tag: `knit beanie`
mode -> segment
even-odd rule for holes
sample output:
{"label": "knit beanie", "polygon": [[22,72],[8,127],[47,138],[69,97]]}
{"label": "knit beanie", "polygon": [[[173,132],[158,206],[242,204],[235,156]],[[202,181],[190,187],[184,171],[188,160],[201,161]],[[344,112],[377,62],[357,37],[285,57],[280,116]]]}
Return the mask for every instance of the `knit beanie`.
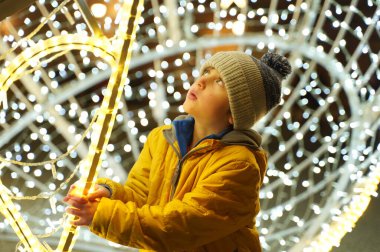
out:
{"label": "knit beanie", "polygon": [[208,67],[214,67],[219,73],[221,78],[226,86],[231,111],[234,122],[234,129],[241,130],[251,128],[254,124],[274,107],[279,104],[281,96],[281,82],[291,71],[291,67],[287,59],[283,56],[274,53],[268,52],[260,59],[254,57],[239,51],[226,51],[224,52],[218,52],[205,62],[201,68],[201,73]]}

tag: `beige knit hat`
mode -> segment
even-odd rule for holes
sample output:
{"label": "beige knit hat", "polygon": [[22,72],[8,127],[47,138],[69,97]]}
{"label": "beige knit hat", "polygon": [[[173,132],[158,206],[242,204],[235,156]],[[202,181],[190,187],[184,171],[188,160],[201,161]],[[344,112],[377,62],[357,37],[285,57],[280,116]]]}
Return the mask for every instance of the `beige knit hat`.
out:
{"label": "beige knit hat", "polygon": [[281,82],[291,71],[291,67],[288,61],[285,57],[274,53],[268,52],[259,60],[254,57],[238,51],[228,51],[224,52],[218,52],[205,62],[201,69],[202,73],[206,67],[212,67],[217,70],[226,86],[232,115],[234,122],[234,129],[249,129],[272,108],[279,104],[281,95]]}

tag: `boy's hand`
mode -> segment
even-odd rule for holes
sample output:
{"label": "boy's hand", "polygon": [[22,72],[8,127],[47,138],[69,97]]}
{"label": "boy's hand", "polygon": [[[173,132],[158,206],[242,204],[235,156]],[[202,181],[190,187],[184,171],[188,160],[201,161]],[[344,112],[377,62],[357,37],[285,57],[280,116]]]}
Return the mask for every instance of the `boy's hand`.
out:
{"label": "boy's hand", "polygon": [[[90,193],[85,197],[86,196],[80,196],[79,192],[78,191],[78,186],[76,185],[78,182],[78,181],[73,184],[70,187],[66,197],[65,196],[64,200],[66,203],[65,198],[69,196],[77,196],[77,201],[84,203],[88,201],[84,200],[85,198],[89,201],[94,201],[103,197],[111,198],[110,192],[109,190],[102,186],[97,184],[94,185],[94,191]],[[82,198],[82,200],[80,199],[78,198]]]}
{"label": "boy's hand", "polygon": [[98,200],[89,201],[87,197],[81,197],[73,195],[67,195],[63,200],[71,206],[66,209],[66,212],[75,216],[77,217],[72,221],[71,222],[72,225],[81,226],[88,226],[91,224],[99,202]]}
{"label": "boy's hand", "polygon": [[100,198],[105,197],[109,198],[111,195],[110,196],[110,191],[104,187],[100,185],[96,184],[95,183],[94,189],[95,187],[95,190],[87,196],[87,197],[89,201],[93,201]]}
{"label": "boy's hand", "polygon": [[78,195],[76,183],[72,185],[71,184],[68,194],[64,197],[63,201],[70,205],[66,210],[66,212],[75,216],[76,216],[75,220],[70,223],[77,226],[87,226],[91,224],[94,215],[101,197],[110,197],[110,192],[104,187],[99,185],[95,185],[95,190],[91,193],[89,195],[85,196]]}

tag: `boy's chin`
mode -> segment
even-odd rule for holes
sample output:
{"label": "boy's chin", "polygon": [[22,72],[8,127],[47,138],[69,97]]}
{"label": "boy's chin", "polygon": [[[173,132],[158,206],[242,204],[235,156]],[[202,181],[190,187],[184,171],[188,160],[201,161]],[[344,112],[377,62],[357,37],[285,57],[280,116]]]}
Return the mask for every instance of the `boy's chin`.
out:
{"label": "boy's chin", "polygon": [[185,108],[185,106],[183,106],[184,110],[184,114],[190,115],[190,116],[194,117],[194,116],[191,110]]}
{"label": "boy's chin", "polygon": [[191,109],[189,105],[188,106],[186,99],[185,101],[182,106],[183,106],[183,109],[185,113],[190,114],[191,114]]}

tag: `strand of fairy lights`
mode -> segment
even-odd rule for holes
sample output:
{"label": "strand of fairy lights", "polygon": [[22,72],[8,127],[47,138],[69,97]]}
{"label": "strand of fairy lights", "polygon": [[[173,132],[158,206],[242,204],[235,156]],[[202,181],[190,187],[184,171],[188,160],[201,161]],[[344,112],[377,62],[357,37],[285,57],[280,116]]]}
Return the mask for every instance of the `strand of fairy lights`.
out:
{"label": "strand of fairy lights", "polygon": [[0,155],[0,161],[4,164],[11,163],[20,166],[43,166],[49,164],[51,165],[52,172],[53,178],[56,178],[56,169],[54,164],[57,162],[66,158],[74,151],[78,148],[78,147],[84,140],[85,139],[95,123],[99,115],[102,111],[100,108],[96,113],[89,125],[87,129],[85,130],[80,139],[75,145],[71,146],[67,152],[61,155],[54,159],[49,160],[40,162],[23,162],[6,158],[5,158]]}
{"label": "strand of fairy lights", "polygon": [[25,247],[30,251],[45,251],[44,247],[39,241],[32,233],[32,232],[22,216],[19,212],[16,207],[11,200],[6,192],[3,185],[0,180],[0,211],[5,217]]}
{"label": "strand of fairy lights", "polygon": [[[27,48],[22,54],[26,58],[18,57],[11,64],[18,66],[21,62],[25,62],[34,61],[29,57],[42,51],[42,54],[47,55],[49,50],[47,49],[57,49],[57,51],[61,51],[64,48],[55,46],[56,42],[60,42],[63,44],[66,42],[70,43],[68,44],[69,50],[71,49],[78,48],[78,46],[74,46],[76,41],[78,41],[78,38],[72,37],[68,34],[54,37],[43,42],[40,40],[36,47]],[[0,61],[5,59],[18,48],[21,46],[24,41],[27,41],[33,46],[36,44],[31,40],[33,36],[37,34],[48,21],[52,17],[59,11],[63,9],[67,3],[72,0],[65,0],[46,17],[44,17],[40,24],[27,36],[17,42],[18,43],[5,53],[0,56]],[[94,50],[94,54],[99,56],[105,59],[109,62],[113,62],[113,55],[109,55],[108,49],[110,48],[108,40],[99,38],[103,41],[97,41],[98,38],[91,38],[90,40],[92,45],[99,48]],[[13,82],[9,79],[3,86],[0,90],[0,104],[4,109],[8,109],[7,94],[6,96],[7,89]],[[85,50],[86,44],[85,37],[79,35],[79,42],[84,43],[79,48],[80,49]],[[2,70],[3,79],[8,74],[7,71],[13,70],[6,68]],[[22,68],[16,68],[17,73],[22,73]],[[25,71],[21,76],[13,75],[17,79],[26,74]]]}
{"label": "strand of fairy lights", "polygon": [[[36,249],[35,244],[39,244],[32,236],[33,236],[25,221],[18,212],[17,208],[14,205],[11,200],[25,200],[48,199],[52,209],[55,213],[55,196],[68,185],[79,169],[81,165],[78,165],[71,174],[55,191],[48,193],[43,192],[34,196],[15,196],[2,184],[0,178],[0,191],[2,192],[0,206],[1,211],[6,218],[6,219],[11,220],[10,223],[16,234],[20,239],[20,244],[16,248],[23,244],[27,244],[34,249],[29,249],[29,251],[45,251],[38,245]],[[10,163],[21,166],[42,166],[48,164],[52,165],[51,166],[53,177],[56,178],[56,171],[54,163],[64,159],[75,150],[88,134],[96,120],[98,113],[96,113],[89,126],[83,134],[80,140],[64,154],[55,159],[42,162],[36,162],[32,163],[6,159],[0,156],[0,171],[8,163]],[[50,236],[57,232],[63,226],[65,218],[64,218],[60,225],[50,232],[43,235],[37,235],[38,238],[45,238]],[[45,249],[47,249],[47,244],[45,244]],[[15,213],[14,216],[9,213]]]}
{"label": "strand of fairy lights", "polygon": [[93,51],[95,55],[103,58],[112,64],[114,61],[114,55],[109,52],[107,48],[110,45],[107,39],[101,38],[91,38],[78,35],[61,35],[47,40],[38,42],[34,48],[28,48],[15,58],[9,66],[1,71],[0,81],[1,91],[6,93],[9,86],[23,75],[26,68],[30,66],[30,62],[34,62],[54,52],[59,52],[67,50],[73,50],[75,49]]}
{"label": "strand of fairy lights", "polygon": [[[306,252],[330,251],[333,246],[339,246],[340,241],[347,232],[351,232],[359,218],[365,211],[372,197],[378,197],[377,190],[380,183],[380,164],[378,161],[380,156],[378,151],[380,149],[380,145],[371,147],[373,154],[365,159],[362,160],[358,169],[361,173],[367,166],[369,170],[367,176],[357,178],[353,186],[350,203],[348,205],[344,206],[341,213],[333,216],[331,223],[322,225],[322,231],[305,249]],[[364,124],[362,127],[360,138],[363,142],[367,140],[369,136],[375,136],[370,132],[374,132],[379,126],[379,122],[374,122],[370,128],[370,124]],[[370,117],[377,118],[379,113],[378,107],[379,101],[376,97],[372,102],[372,109],[369,105],[367,108],[372,113]],[[363,154],[368,155],[369,151],[362,150]],[[371,145],[376,143],[376,139],[373,139]]]}
{"label": "strand of fairy lights", "polygon": [[[132,47],[136,36],[137,24],[143,8],[143,0],[138,1],[124,2],[123,7],[120,13],[121,17],[121,21],[117,33],[119,40],[113,41],[119,53],[117,62],[111,75],[101,107],[105,112],[100,114],[96,123],[94,131],[91,137],[91,143],[87,157],[84,162],[82,176],[79,184],[77,193],[80,195],[86,195],[91,189],[93,183],[97,176],[102,160],[101,156],[105,149],[110,137],[121,97],[124,90],[124,84],[127,77],[130,62],[132,54]],[[70,215],[69,221],[65,224],[58,247],[58,251],[71,251],[72,248],[78,235],[77,227],[69,223],[74,217]]]}
{"label": "strand of fairy lights", "polygon": [[303,250],[306,252],[326,252],[331,250],[333,246],[339,246],[339,243],[346,233],[352,231],[356,223],[367,208],[371,200],[371,197],[376,197],[378,196],[376,192],[379,184],[380,184],[380,163],[377,163],[377,167],[373,169],[368,176],[355,183],[352,199],[348,206],[343,208],[343,213],[330,223],[323,226],[323,231],[309,244],[311,245]]}
{"label": "strand of fairy lights", "polygon": [[[52,167],[53,177],[56,177],[56,170],[54,164],[56,162],[63,159],[68,156],[71,152],[77,148],[77,147],[83,140],[96,118],[96,115],[91,124],[86,132],[82,135],[82,139],[73,147],[66,153],[55,159],[44,162],[33,163],[19,162],[12,160],[1,158],[1,161],[13,163],[19,165],[38,166],[47,164],[51,164]],[[18,197],[15,199],[26,199],[33,200],[37,198],[44,198],[49,197],[50,199],[57,193],[59,189],[52,193],[48,197],[48,195],[41,194],[36,196],[22,197]],[[60,40],[64,42],[65,38],[68,42],[69,40],[68,47],[73,48],[72,42],[76,40],[68,35],[62,37],[64,38]],[[21,56],[24,62],[31,60],[29,57],[33,53],[32,49],[31,51],[24,51],[25,57]],[[88,51],[94,51],[95,54],[99,55],[109,59],[113,57],[113,54],[110,58],[107,54],[106,57],[100,53],[98,49],[93,50]],[[39,43],[40,52],[42,51],[46,54],[47,51],[41,49],[46,49],[44,43]],[[2,95],[1,98],[5,97],[4,106],[6,102],[6,90],[2,89],[1,92]],[[107,43],[100,43],[94,40],[93,44],[107,45]],[[20,74],[21,75],[14,76],[14,80],[15,79],[21,78],[24,73]],[[35,34],[42,26],[41,24],[31,35]],[[81,49],[86,46],[85,41],[83,43],[83,39],[80,39],[84,45]],[[3,70],[3,77],[6,77],[5,70]],[[18,60],[12,62],[17,66]],[[44,41],[46,45],[49,44],[49,41]],[[6,53],[8,54],[3,55],[4,59],[10,52]],[[64,182],[63,184],[58,188],[62,188],[64,186]],[[72,176],[65,182],[68,183]],[[58,50],[65,51],[60,48],[59,47]],[[50,61],[54,59],[56,57],[52,57]],[[48,61],[43,62],[48,64]],[[54,14],[53,11],[50,16]],[[43,64],[42,61],[39,65]],[[103,51],[107,51],[104,48]],[[52,42],[57,41],[56,39]],[[76,172],[74,171],[73,175]],[[34,51],[38,51],[38,49]],[[61,55],[61,53],[57,55]],[[17,72],[21,72],[20,70]],[[46,20],[50,17],[47,18]]]}
{"label": "strand of fairy lights", "polygon": [[58,11],[62,10],[63,7],[72,0],[64,0],[61,4],[50,13],[49,16],[45,17],[41,20],[41,22],[29,35],[18,41],[16,45],[9,50],[9,51],[2,55],[0,55],[0,61],[5,59],[7,58],[9,54],[13,53],[16,49],[20,47],[24,41],[30,42],[33,45],[36,43],[32,42],[32,37],[36,35],[43,27],[48,21],[49,19],[55,15]]}
{"label": "strand of fairy lights", "polygon": [[[66,251],[71,250],[71,249],[73,245],[73,241],[75,241],[76,234],[75,229],[74,231],[70,224],[69,228],[65,227],[61,237],[61,241],[59,245],[59,249]],[[105,101],[102,103],[106,106],[104,106],[107,110],[107,111],[102,111],[101,109],[102,114],[99,115],[96,126],[100,126],[104,124],[104,120],[106,119],[104,115],[109,115],[110,112],[114,115],[115,114],[113,111],[108,111],[108,105],[109,101],[110,103],[111,94],[109,94],[105,96]],[[35,246],[30,246],[28,239],[24,238],[26,237],[23,232],[16,232],[19,236],[20,237],[22,242],[25,246],[29,246],[31,248]],[[17,228],[20,224],[18,223],[22,223],[21,226],[25,226],[26,222],[21,219],[16,219],[15,221],[16,225],[11,226],[16,230],[19,231],[23,229],[18,229]],[[90,146],[90,154],[88,159],[89,163],[94,157],[95,153],[99,153],[98,151],[94,151],[94,150],[93,146]],[[92,140],[93,138],[95,142],[99,139],[100,135],[100,132],[98,132],[98,135],[94,134],[92,136]],[[110,129],[112,129],[112,119],[111,121],[107,120],[107,124]],[[118,97],[120,97],[123,90],[123,88],[117,88],[119,89],[118,93]],[[6,80],[6,84],[11,85],[11,84],[10,79]],[[120,68],[117,72],[116,70],[117,76],[121,75],[120,70]],[[129,53],[127,62],[131,61],[130,60],[131,54]],[[20,68],[17,68],[16,73],[21,73]],[[11,201],[6,202],[6,206],[7,205],[11,206]],[[108,135],[102,137],[110,138],[110,130]],[[131,36],[125,39],[127,40],[131,40]],[[134,24],[134,32],[136,29],[136,24]],[[17,61],[16,60],[15,66],[19,65]],[[126,72],[124,68],[123,67],[122,71],[126,74],[125,72]],[[140,13],[141,11],[141,1],[140,3]],[[28,52],[24,54],[28,54],[33,52]],[[100,154],[104,148],[100,150]],[[28,236],[32,235],[28,232]],[[11,71],[10,75],[14,74]],[[128,65],[126,69],[127,71],[128,69]],[[24,165],[27,163],[21,163]],[[92,179],[95,177],[94,174]],[[122,34],[125,36],[125,33]],[[4,92],[4,88],[2,91]],[[95,133],[96,129],[94,129]],[[112,110],[116,111],[115,109]],[[86,184],[85,189],[87,186]],[[67,236],[64,235],[67,234]],[[31,55],[26,55],[29,56]],[[112,84],[111,87],[113,86]],[[117,105],[116,108],[117,110]],[[85,133],[84,136],[86,135]]]}

